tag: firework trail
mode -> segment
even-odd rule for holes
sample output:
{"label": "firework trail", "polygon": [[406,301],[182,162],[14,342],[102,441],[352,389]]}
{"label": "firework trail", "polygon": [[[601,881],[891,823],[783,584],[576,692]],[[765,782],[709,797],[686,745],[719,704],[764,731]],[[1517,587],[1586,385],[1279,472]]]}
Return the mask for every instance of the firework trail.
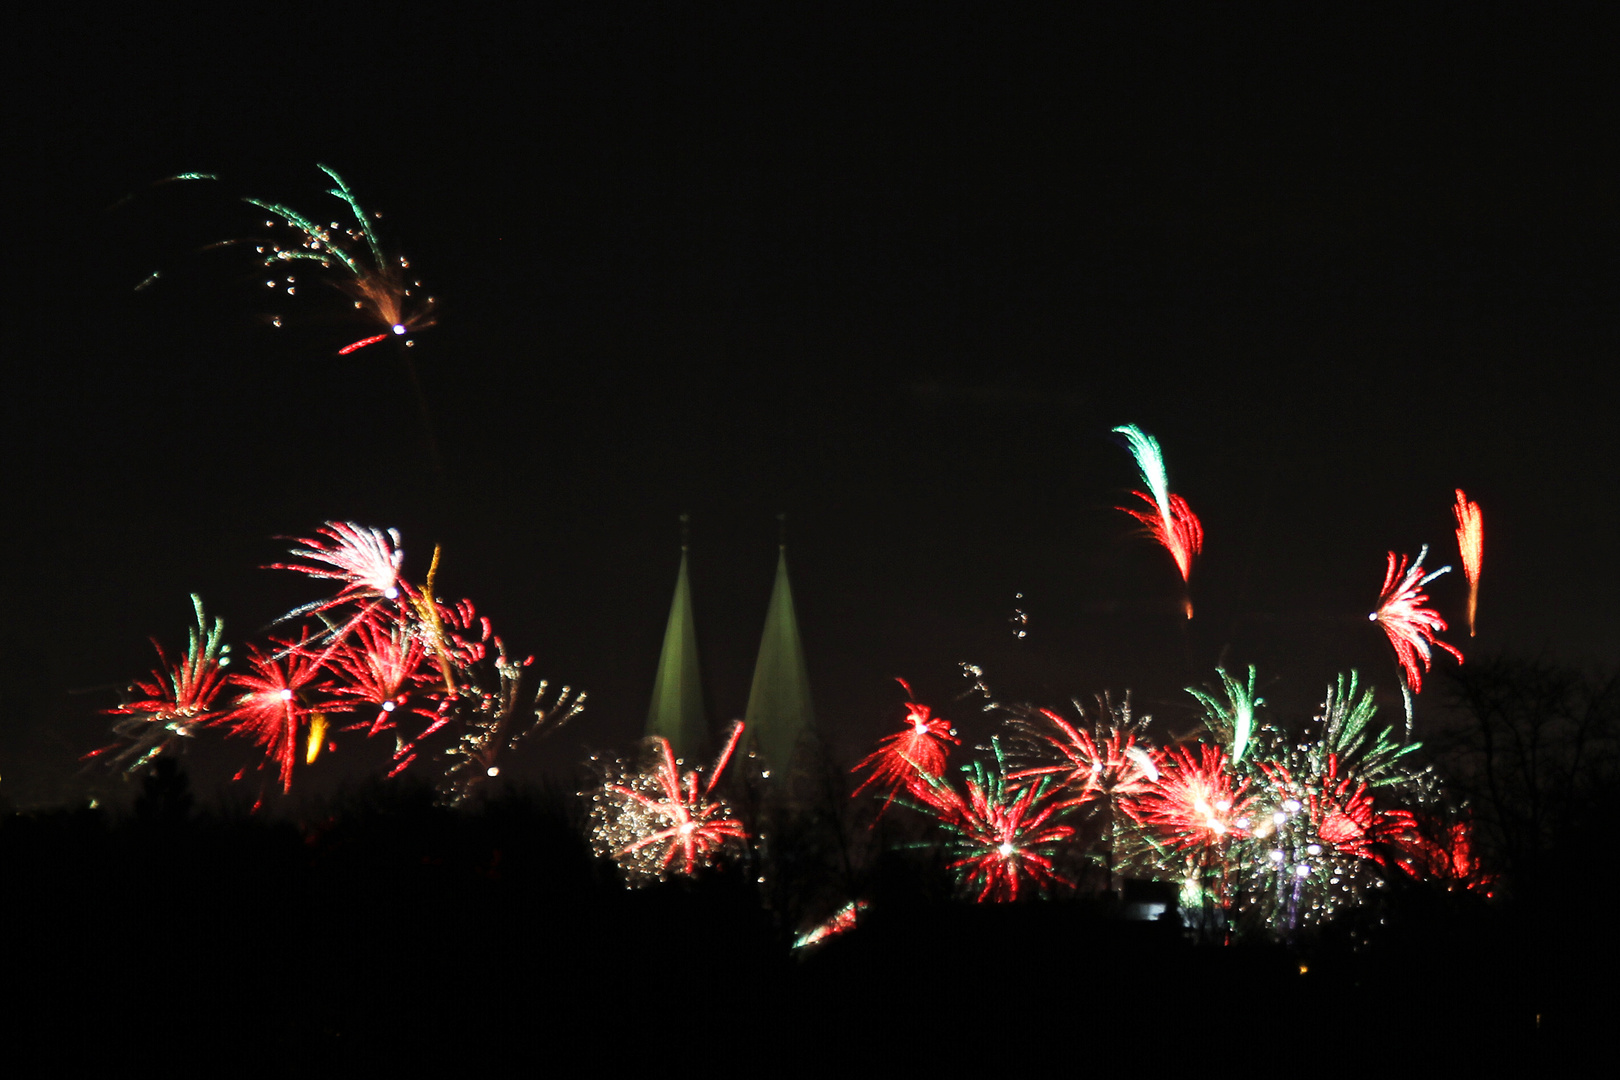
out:
{"label": "firework trail", "polygon": [[[229,661],[229,646],[222,644],[223,623],[216,619],[210,626],[199,597],[192,596],[197,623],[190,633],[185,656],[173,661],[154,638],[153,643],[161,663],[148,680],[136,680],[129,689],[139,696],[107,712],[121,718],[113,724],[114,735],[128,743],[110,759],[131,773],[139,770],[184,738],[194,737],[197,729],[218,718],[213,703],[227,680],[223,669]],[[91,752],[85,757],[97,757],[121,746],[117,743]]]}
{"label": "firework trail", "polygon": [[856,772],[870,768],[872,772],[851,794],[857,797],[869,787],[880,785],[887,788],[886,797],[873,822],[873,828],[899,792],[929,787],[926,777],[937,778],[943,774],[949,752],[947,744],[961,745],[950,722],[942,717],[933,717],[929,706],[916,702],[909,684],[903,679],[896,679],[908,694],[906,726],[903,730],[881,738],[877,749],[850,770]]}
{"label": "firework trail", "polygon": [[1469,593],[1467,618],[1470,638],[1475,636],[1475,624],[1480,576],[1482,564],[1483,536],[1482,515],[1478,503],[1469,500],[1461,489],[1456,489],[1456,501],[1454,512],[1457,522],[1456,534],[1465,576],[1469,584]]}
{"label": "firework trail", "polygon": [[[1133,491],[1150,509],[1144,510],[1127,507],[1117,507],[1143,524],[1150,536],[1170,553],[1183,579],[1184,587],[1189,583],[1192,563],[1201,550],[1203,539],[1202,525],[1182,497],[1170,492],[1162,453],[1156,439],[1134,425],[1124,425],[1111,430],[1124,436],[1135,459],[1148,492]],[[1185,615],[1191,619],[1193,612],[1190,597],[1184,590],[1183,598]]]}
{"label": "firework trail", "polygon": [[[381,325],[383,332],[361,339],[338,351],[345,356],[363,347],[433,325],[434,299],[426,295],[418,305],[411,290],[421,288],[420,282],[407,282],[404,275],[410,264],[402,257],[391,259],[385,256],[371,223],[372,216],[362,208],[344,180],[328,166],[317,165],[337,186],[326,192],[347,204],[356,226],[344,229],[334,222],[328,228],[283,205],[252,198],[243,200],[273,215],[297,234],[296,245],[288,247],[268,242],[257,249],[266,267],[312,263],[324,270],[335,270],[338,275],[334,283],[351,296],[355,306]],[[293,292],[294,278],[288,277],[288,293]],[[282,284],[272,279],[266,284],[274,289]]]}
{"label": "firework trail", "polygon": [[745,844],[750,836],[723,800],[711,797],[743,734],[743,723],[737,722],[703,785],[698,769],[682,771],[667,740],[656,735],[647,740],[651,761],[644,766],[618,761],[592,799],[593,845],[599,855],[613,859],[625,876],[627,886],[636,887],[660,881],[672,874],[693,876],[701,866],[712,865],[726,849]]}
{"label": "firework trail", "polygon": [[1057,871],[1053,858],[1060,844],[1075,833],[1070,825],[1056,823],[1066,806],[1060,789],[1044,776],[1021,784],[1010,781],[999,740],[991,740],[996,762],[994,769],[976,761],[967,769],[966,795],[959,793],[941,777],[926,776],[929,789],[917,793],[948,833],[946,849],[954,859],[947,865],[958,874],[959,884],[967,891],[977,890],[976,901],[1015,901],[1026,882],[1042,894],[1052,885],[1074,886]]}
{"label": "firework trail", "polygon": [[1413,717],[1412,696],[1420,692],[1422,676],[1432,665],[1431,646],[1438,646],[1462,662],[1464,657],[1459,650],[1437,638],[1435,633],[1448,627],[1437,611],[1423,606],[1429,599],[1423,589],[1431,580],[1451,570],[1447,565],[1425,575],[1422,567],[1429,548],[1424,545],[1415,561],[1409,565],[1406,557],[1388,552],[1386,573],[1377,608],[1368,615],[1369,619],[1382,625],[1393,647],[1404,676],[1402,689],[1407,718],[1407,734],[1410,739]]}

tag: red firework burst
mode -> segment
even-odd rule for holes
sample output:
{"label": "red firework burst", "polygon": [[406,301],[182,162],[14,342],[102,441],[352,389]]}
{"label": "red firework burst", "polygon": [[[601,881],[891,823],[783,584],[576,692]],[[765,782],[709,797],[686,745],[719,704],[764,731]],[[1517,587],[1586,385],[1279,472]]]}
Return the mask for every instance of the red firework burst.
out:
{"label": "red firework burst", "polygon": [[1488,896],[1497,879],[1484,868],[1475,849],[1471,822],[1463,821],[1447,824],[1426,820],[1418,820],[1396,859],[1397,865],[1414,877],[1435,879],[1482,891]]}
{"label": "red firework burst", "polygon": [[878,813],[879,819],[902,790],[915,792],[930,786],[923,776],[938,778],[943,774],[949,753],[947,744],[960,744],[948,719],[932,716],[930,707],[915,701],[909,684],[903,679],[897,679],[908,695],[906,725],[903,730],[880,739],[876,750],[850,770],[855,773],[870,767],[871,772],[852,794],[857,796],[870,787],[880,784],[887,787],[887,795]]}
{"label": "red firework burst", "polygon": [[284,791],[290,790],[294,762],[298,756],[300,730],[306,719],[324,726],[324,719],[316,710],[319,706],[306,700],[310,691],[324,688],[311,685],[324,670],[319,658],[303,650],[304,643],[277,642],[285,648],[278,654],[269,654],[249,645],[252,673],[236,673],[231,676],[230,684],[247,690],[237,698],[232,709],[213,722],[227,728],[227,735],[249,737],[265,750],[267,759],[278,764]]}
{"label": "red firework burst", "polygon": [[[1339,775],[1339,755],[1330,753],[1328,757],[1328,771],[1319,777],[1316,788],[1304,794],[1303,805],[1315,834],[1322,844],[1341,856],[1369,859],[1382,865],[1387,851],[1393,846],[1405,844],[1414,836],[1415,820],[1409,810],[1377,808],[1367,782],[1358,782],[1352,777]],[[1262,764],[1262,769],[1280,797],[1288,797],[1293,789],[1291,772],[1280,764]]]}
{"label": "red firework burst", "polygon": [[[141,767],[180,738],[191,736],[196,728],[210,722],[218,716],[213,703],[226,682],[223,666],[228,660],[228,646],[221,645],[222,624],[216,619],[211,627],[204,613],[200,598],[192,596],[198,626],[191,632],[185,656],[172,660],[155,637],[152,642],[161,663],[148,680],[136,680],[129,689],[138,696],[107,712],[122,718],[114,723],[114,733],[130,743],[113,759],[133,770]],[[118,744],[92,751],[87,757],[94,757],[114,749]]]}
{"label": "red firework burst", "polygon": [[689,876],[712,861],[728,844],[746,842],[749,835],[741,823],[731,818],[728,804],[711,796],[743,733],[743,724],[738,721],[704,785],[697,769],[682,772],[667,739],[653,737],[654,760],[651,768],[604,785],[602,790],[607,802],[595,831],[598,843],[636,880],[661,878],[672,871]]}
{"label": "red firework burst", "polygon": [[[378,710],[375,718],[355,725],[368,728],[368,736],[397,726],[396,712],[408,702],[411,691],[432,680],[426,671],[426,652],[421,639],[402,617],[385,624],[372,617],[362,621],[348,641],[333,652],[329,659],[331,669],[340,681],[331,691],[344,701],[333,704],[334,709],[353,712],[370,705]],[[412,711],[431,718],[433,711],[419,708]]]}
{"label": "red firework burst", "polygon": [[1446,630],[1447,624],[1437,612],[1425,606],[1429,598],[1422,588],[1430,581],[1449,570],[1449,565],[1424,575],[1423,561],[1429,551],[1425,544],[1416,560],[1409,565],[1407,557],[1388,552],[1386,573],[1377,608],[1368,617],[1382,625],[1394,649],[1412,694],[1420,692],[1422,676],[1432,665],[1431,644],[1453,655],[1460,664],[1464,656],[1459,650],[1437,638],[1435,632]]}
{"label": "red firework burst", "polygon": [[1054,711],[1042,708],[1038,710],[1039,723],[1021,717],[1017,722],[1045,753],[1057,756],[1057,762],[1028,767],[1008,775],[1011,781],[1046,776],[1062,785],[1068,796],[1065,806],[1078,806],[1099,797],[1112,802],[1146,793],[1158,778],[1158,750],[1138,743],[1135,731],[1110,724],[1097,724],[1090,731],[1075,726]]}
{"label": "red firework burst", "polygon": [[1172,848],[1184,851],[1215,849],[1223,846],[1229,838],[1247,835],[1248,779],[1238,780],[1231,771],[1226,753],[1221,748],[1201,743],[1196,752],[1186,747],[1174,747],[1161,759],[1159,781],[1145,793],[1123,804],[1127,813]]}
{"label": "red firework burst", "polygon": [[1074,828],[1057,822],[1066,805],[1044,777],[1026,785],[1008,785],[999,745],[995,745],[998,766],[994,771],[975,761],[966,784],[966,797],[940,779],[931,777],[926,800],[951,835],[946,847],[955,858],[949,865],[966,889],[977,889],[976,902],[1017,900],[1025,882],[1043,893],[1051,885],[1073,885],[1057,871],[1053,859],[1058,843],[1074,835]]}

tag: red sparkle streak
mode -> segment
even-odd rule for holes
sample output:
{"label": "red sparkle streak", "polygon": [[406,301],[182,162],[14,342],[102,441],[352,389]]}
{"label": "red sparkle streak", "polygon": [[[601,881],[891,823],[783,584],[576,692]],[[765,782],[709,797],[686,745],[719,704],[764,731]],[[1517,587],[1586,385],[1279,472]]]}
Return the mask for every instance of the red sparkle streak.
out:
{"label": "red sparkle streak", "polygon": [[1456,489],[1456,503],[1453,508],[1457,522],[1456,535],[1465,576],[1469,584],[1468,625],[1470,638],[1475,636],[1475,620],[1482,563],[1483,539],[1483,527],[1482,516],[1478,502],[1469,501],[1462,489]]}
{"label": "red sparkle streak", "polygon": [[793,948],[804,948],[815,945],[830,938],[846,933],[855,927],[860,913],[871,906],[867,901],[857,900],[847,904],[827,920],[798,937],[793,944]]}
{"label": "red sparkle streak", "polygon": [[346,356],[360,349],[385,340],[391,335],[388,334],[378,334],[354,342],[338,350],[337,356]]}
{"label": "red sparkle streak", "polygon": [[1451,568],[1444,567],[1424,576],[1423,562],[1428,550],[1425,545],[1415,561],[1409,567],[1407,557],[1388,552],[1386,574],[1377,608],[1368,618],[1382,625],[1394,649],[1412,694],[1420,692],[1422,675],[1432,666],[1431,645],[1440,647],[1462,663],[1463,653],[1439,639],[1434,635],[1448,626],[1435,610],[1423,606],[1430,599],[1422,589],[1427,583]]}
{"label": "red sparkle streak", "polygon": [[691,875],[731,841],[745,842],[749,836],[742,824],[730,818],[726,804],[709,798],[742,737],[743,725],[739,721],[700,791],[698,770],[681,772],[667,739],[655,736],[656,762],[651,776],[655,782],[650,792],[623,785],[609,785],[605,790],[637,807],[664,826],[623,847],[617,854],[626,857],[646,849],[662,850],[659,868]]}
{"label": "red sparkle streak", "polygon": [[324,670],[318,659],[303,650],[300,644],[279,643],[288,646],[281,655],[269,655],[249,645],[252,673],[234,673],[230,683],[247,691],[236,699],[234,707],[215,721],[216,725],[228,727],[228,736],[249,737],[266,750],[267,759],[278,763],[284,791],[290,790],[294,762],[299,758],[301,723],[315,709],[302,698],[304,689]]}
{"label": "red sparkle streak", "polygon": [[879,739],[878,748],[850,770],[855,773],[868,768],[872,771],[851,795],[858,796],[869,787],[880,785],[887,787],[887,795],[878,813],[878,819],[902,790],[913,791],[930,786],[923,776],[937,779],[944,771],[949,753],[946,743],[960,745],[948,720],[932,716],[930,707],[912,700],[912,691],[905,679],[896,679],[908,694],[906,724],[905,729]]}
{"label": "red sparkle streak", "polygon": [[1172,748],[1161,761],[1159,783],[1125,805],[1126,812],[1139,823],[1156,832],[1167,845],[1182,851],[1220,848],[1229,838],[1246,836],[1247,828],[1237,823],[1244,819],[1249,805],[1248,780],[1238,781],[1232,774],[1225,751],[1215,746],[1199,745],[1197,754],[1187,747]]}
{"label": "red sparkle streak", "polygon": [[[1189,583],[1192,561],[1202,551],[1203,531],[1199,520],[1181,496],[1170,492],[1167,501],[1168,515],[1161,511],[1159,504],[1151,494],[1133,490],[1134,495],[1144,501],[1150,509],[1141,510],[1123,506],[1116,508],[1138,520],[1153,539],[1167,550],[1172,557],[1185,584]],[[1190,598],[1184,594],[1183,602],[1187,618],[1192,618],[1192,606]]]}

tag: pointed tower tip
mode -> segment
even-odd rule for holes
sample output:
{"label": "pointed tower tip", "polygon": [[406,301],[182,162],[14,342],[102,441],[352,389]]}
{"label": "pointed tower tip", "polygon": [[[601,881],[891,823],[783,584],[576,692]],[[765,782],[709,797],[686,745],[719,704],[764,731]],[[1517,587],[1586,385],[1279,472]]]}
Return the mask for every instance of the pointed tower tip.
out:
{"label": "pointed tower tip", "polygon": [[678,519],[680,524],[680,546],[683,553],[689,550],[690,534],[690,515],[684,512],[678,515]]}
{"label": "pointed tower tip", "polygon": [[702,697],[700,669],[690,589],[686,546],[683,542],[676,585],[659,660],[645,734],[667,738],[677,755],[685,757],[699,752],[707,739],[707,726]]}
{"label": "pointed tower tip", "polygon": [[785,543],[779,547],[779,557],[744,720],[751,730],[752,743],[760,752],[774,775],[786,775],[800,741],[815,729],[808,676],[785,559]]}

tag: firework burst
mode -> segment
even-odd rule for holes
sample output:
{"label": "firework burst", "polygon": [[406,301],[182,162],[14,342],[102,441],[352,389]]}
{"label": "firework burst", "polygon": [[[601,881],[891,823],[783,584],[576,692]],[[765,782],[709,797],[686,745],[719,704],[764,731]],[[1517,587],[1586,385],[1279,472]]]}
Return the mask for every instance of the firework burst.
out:
{"label": "firework burst", "polygon": [[905,729],[879,739],[878,749],[858,763],[851,772],[871,769],[870,773],[852,794],[858,796],[870,787],[881,786],[888,789],[877,817],[881,817],[899,792],[929,787],[926,777],[938,778],[944,772],[949,751],[947,744],[960,745],[949,720],[931,715],[931,707],[915,701],[910,685],[903,679],[896,679],[907,692]]}
{"label": "firework burst", "polygon": [[[369,707],[377,710],[375,716],[354,726],[367,729],[368,737],[388,729],[401,730],[397,713],[409,704],[413,692],[432,682],[425,672],[426,653],[421,637],[401,616],[384,621],[373,619],[362,620],[348,641],[331,652],[328,665],[338,680],[332,690],[342,703],[333,705],[333,710],[355,712]],[[434,711],[418,704],[410,710],[431,719]],[[403,747],[406,741],[401,731],[398,746]],[[398,616],[403,613],[397,609],[392,613]]]}
{"label": "firework burst", "polygon": [[1483,526],[1481,510],[1477,502],[1469,501],[1462,489],[1456,489],[1456,502],[1453,509],[1457,522],[1456,535],[1465,576],[1469,586],[1467,617],[1470,638],[1475,636],[1475,621],[1482,561],[1483,543]]}
{"label": "firework burst", "polygon": [[[355,308],[380,325],[382,332],[363,338],[338,351],[343,356],[392,336],[402,336],[434,324],[434,298],[412,294],[422,285],[405,277],[410,264],[402,257],[387,258],[372,226],[372,217],[360,205],[345,181],[331,167],[317,166],[336,185],[326,193],[345,202],[354,219],[354,227],[345,228],[334,222],[327,227],[283,205],[250,198],[243,200],[271,214],[294,233],[295,241],[285,245],[268,240],[257,248],[264,265],[269,268],[311,265],[335,273],[331,282],[350,296]],[[290,294],[296,286],[291,276],[284,283]],[[284,284],[272,278],[266,285],[278,289]]]}
{"label": "firework burst", "polygon": [[222,644],[223,626],[221,620],[207,621],[200,597],[192,596],[197,625],[191,630],[185,655],[173,661],[154,638],[153,643],[161,665],[152,671],[149,680],[136,680],[129,689],[136,697],[107,712],[120,718],[113,725],[114,734],[123,741],[91,752],[87,757],[94,757],[117,750],[111,759],[129,772],[137,771],[219,716],[213,704],[226,682],[224,668],[229,662],[229,646]]}
{"label": "firework burst", "polygon": [[393,600],[400,597],[403,585],[399,574],[403,557],[398,530],[380,530],[346,522],[328,522],[316,530],[316,536],[308,539],[294,538],[294,542],[304,546],[291,549],[290,555],[309,561],[305,563],[273,563],[268,568],[291,570],[316,578],[342,582],[342,587],[334,596],[306,604],[287,613],[279,621],[328,610],[353,601]]}
{"label": "firework burst", "polygon": [[949,864],[964,890],[975,894],[976,901],[1011,902],[1032,887],[1039,894],[1054,885],[1073,886],[1057,869],[1054,860],[1060,844],[1074,834],[1073,827],[1058,822],[1066,807],[1059,788],[1045,776],[1021,783],[1010,781],[999,740],[992,740],[995,767],[976,762],[966,768],[965,795],[956,791],[942,778],[930,776],[927,791],[918,793],[947,832],[946,849],[952,860]]}
{"label": "firework burst", "polygon": [[1048,776],[1064,790],[1067,806],[1079,807],[1100,799],[1111,806],[1147,791],[1158,778],[1157,751],[1140,740],[1149,717],[1133,718],[1129,700],[1118,706],[1102,694],[1092,715],[1075,701],[1074,706],[1080,716],[1078,725],[1047,708],[1013,708],[1009,719],[1014,735],[1012,746],[1027,763],[1008,777],[1015,781]]}
{"label": "firework burst", "polygon": [[1388,552],[1386,574],[1377,607],[1367,618],[1382,625],[1393,647],[1404,676],[1403,686],[1409,734],[1412,722],[1411,696],[1420,692],[1422,676],[1432,665],[1431,646],[1437,646],[1463,662],[1463,653],[1437,638],[1435,633],[1447,629],[1447,624],[1435,610],[1424,606],[1430,597],[1422,590],[1431,581],[1450,570],[1447,565],[1425,575],[1423,565],[1429,549],[1424,544],[1415,562],[1408,563],[1408,558]]}
{"label": "firework burst", "polygon": [[750,834],[733,816],[728,804],[712,795],[743,734],[743,723],[737,722],[704,784],[699,769],[683,770],[667,740],[656,735],[647,740],[648,752],[646,764],[617,762],[592,798],[592,844],[599,855],[615,860],[630,887],[637,887],[663,880],[671,875],[695,876],[700,867],[711,865],[727,850],[746,844]]}
{"label": "firework burst", "polygon": [[[251,673],[239,672],[231,676],[230,684],[246,691],[235,700],[233,708],[212,722],[227,729],[227,735],[250,738],[265,751],[267,762],[277,764],[284,793],[290,789],[295,762],[299,757],[301,731],[325,730],[324,703],[318,696],[326,687],[315,680],[326,672],[319,658],[305,648],[306,642],[276,642],[284,648],[274,655],[249,645]],[[319,747],[311,740],[304,753],[305,761],[312,761]]]}
{"label": "firework burst", "polygon": [[[1123,425],[1112,430],[1124,436],[1135,459],[1148,492],[1136,491],[1132,493],[1147,504],[1148,509],[1117,507],[1141,523],[1152,538],[1169,552],[1179,571],[1185,587],[1189,582],[1193,559],[1202,551],[1203,531],[1199,520],[1182,497],[1170,492],[1162,452],[1155,438],[1134,425]],[[1192,603],[1184,592],[1184,611],[1189,619],[1192,615]]]}
{"label": "firework burst", "polygon": [[1249,828],[1249,779],[1237,775],[1227,754],[1218,747],[1200,743],[1195,749],[1175,746],[1162,757],[1158,784],[1126,805],[1132,818],[1151,832],[1164,847],[1181,852],[1214,852],[1223,850],[1234,839],[1247,835]]}

